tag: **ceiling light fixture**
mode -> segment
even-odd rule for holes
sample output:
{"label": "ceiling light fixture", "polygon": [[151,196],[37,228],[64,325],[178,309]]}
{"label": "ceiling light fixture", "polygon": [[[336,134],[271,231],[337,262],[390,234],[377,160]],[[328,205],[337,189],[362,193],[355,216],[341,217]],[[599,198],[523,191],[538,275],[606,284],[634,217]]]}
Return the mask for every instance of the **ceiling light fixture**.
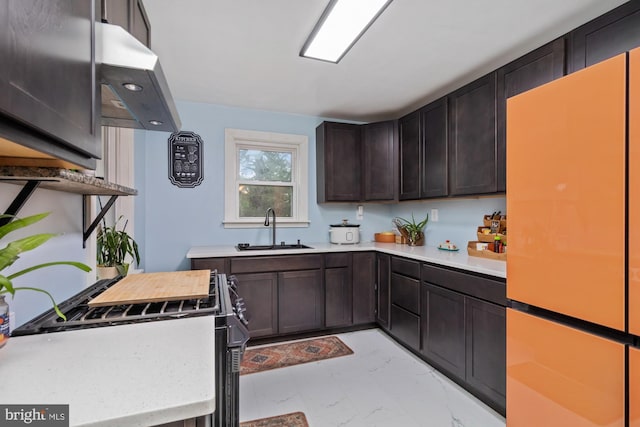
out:
{"label": "ceiling light fixture", "polygon": [[375,20],[393,0],[331,0],[300,52],[300,56],[336,63],[340,61],[343,57]]}

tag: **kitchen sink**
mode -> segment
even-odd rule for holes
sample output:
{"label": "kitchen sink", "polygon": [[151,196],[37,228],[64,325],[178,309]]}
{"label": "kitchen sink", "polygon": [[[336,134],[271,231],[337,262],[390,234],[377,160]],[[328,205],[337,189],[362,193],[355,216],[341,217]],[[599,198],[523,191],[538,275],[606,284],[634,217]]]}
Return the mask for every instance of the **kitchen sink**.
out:
{"label": "kitchen sink", "polygon": [[282,243],[278,245],[252,245],[245,243],[240,243],[235,247],[240,251],[266,250],[271,250],[304,249],[311,249],[313,248],[300,243],[292,244],[286,244]]}

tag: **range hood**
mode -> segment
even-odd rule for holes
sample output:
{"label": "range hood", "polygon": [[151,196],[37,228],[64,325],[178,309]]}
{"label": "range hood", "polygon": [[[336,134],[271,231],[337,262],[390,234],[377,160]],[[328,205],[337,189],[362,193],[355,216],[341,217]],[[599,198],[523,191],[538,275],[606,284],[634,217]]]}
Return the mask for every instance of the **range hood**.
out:
{"label": "range hood", "polygon": [[109,126],[175,132],[181,128],[180,119],[157,55],[120,26],[103,23],[96,23],[101,27],[97,30],[102,39],[101,65],[102,125]]}

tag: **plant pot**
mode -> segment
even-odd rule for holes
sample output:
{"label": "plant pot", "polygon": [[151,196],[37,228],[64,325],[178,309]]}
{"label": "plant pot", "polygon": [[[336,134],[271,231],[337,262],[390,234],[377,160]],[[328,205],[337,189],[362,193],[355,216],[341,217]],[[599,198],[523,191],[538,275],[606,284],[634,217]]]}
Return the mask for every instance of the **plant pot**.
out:
{"label": "plant pot", "polygon": [[112,279],[116,277],[120,274],[117,267],[113,266],[111,267],[97,266],[96,268],[96,272],[98,280],[108,279]]}
{"label": "plant pot", "polygon": [[425,243],[424,232],[420,232],[415,236],[414,240],[410,237],[407,238],[407,242],[409,246],[423,246]]}
{"label": "plant pot", "polygon": [[123,276],[125,276],[128,274],[128,270],[130,265],[129,263],[125,263],[123,264],[119,264],[115,266],[118,271],[119,274]]}

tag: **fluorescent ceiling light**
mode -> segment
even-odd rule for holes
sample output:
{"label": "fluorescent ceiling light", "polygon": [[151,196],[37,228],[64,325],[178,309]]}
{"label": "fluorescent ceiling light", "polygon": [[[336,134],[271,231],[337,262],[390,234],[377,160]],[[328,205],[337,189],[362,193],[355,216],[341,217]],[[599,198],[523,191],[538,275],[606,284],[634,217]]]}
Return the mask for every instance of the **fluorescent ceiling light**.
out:
{"label": "fluorescent ceiling light", "polygon": [[305,44],[300,54],[302,56],[337,63],[355,43],[388,5],[393,0],[331,0]]}

